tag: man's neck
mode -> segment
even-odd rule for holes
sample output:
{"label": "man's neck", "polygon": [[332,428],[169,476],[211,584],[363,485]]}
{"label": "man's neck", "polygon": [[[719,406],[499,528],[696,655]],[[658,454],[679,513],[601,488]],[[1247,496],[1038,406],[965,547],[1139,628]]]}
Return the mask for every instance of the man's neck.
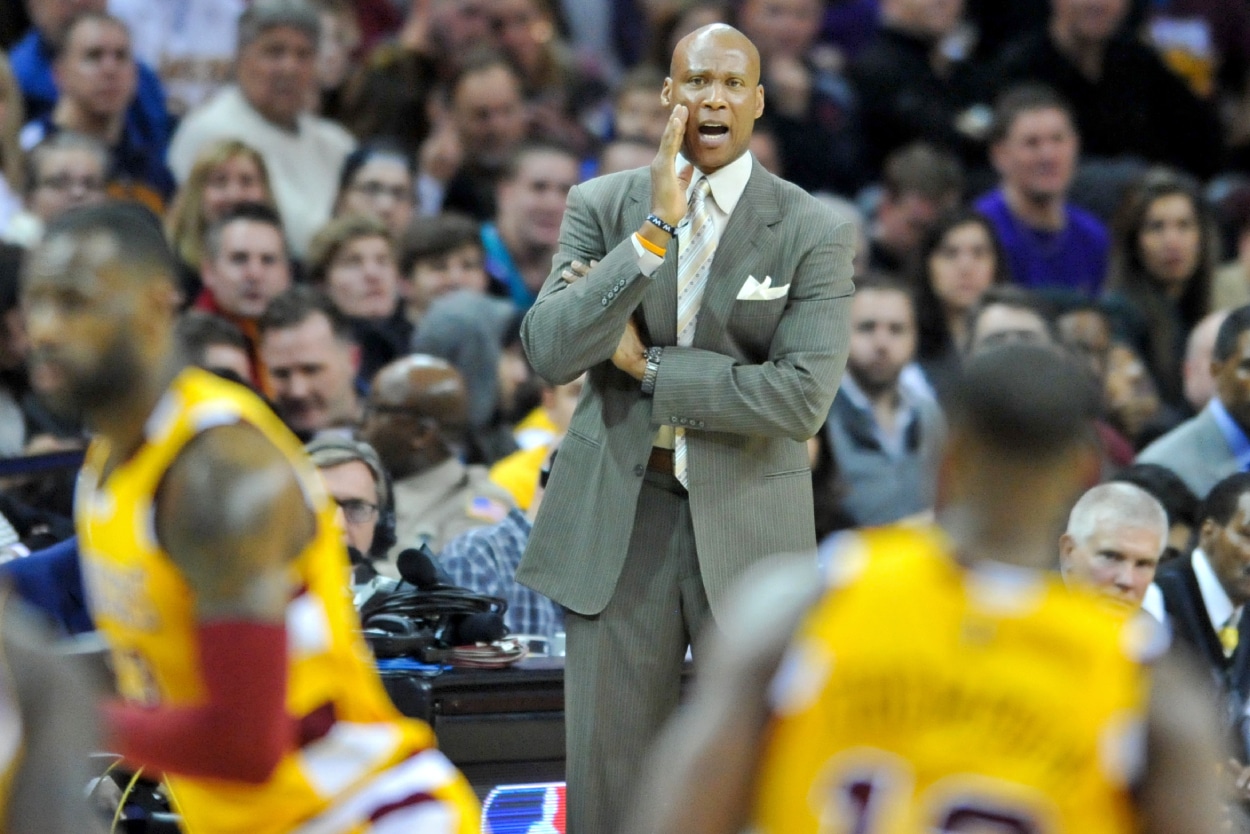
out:
{"label": "man's neck", "polygon": [[555,249],[544,245],[526,243],[518,240],[515,233],[501,224],[499,228],[500,235],[517,270],[521,274],[525,284],[529,289],[536,293],[540,290],[549,273]]}
{"label": "man's neck", "polygon": [[982,561],[991,560],[1039,570],[1046,570],[1055,563],[1057,534],[1037,519],[1036,504],[1030,501],[1009,499],[991,502],[964,501],[943,508],[938,515],[938,522],[955,544],[957,557],[961,563],[972,565]]}
{"label": "man's neck", "polygon": [[902,399],[897,378],[889,385],[869,385],[852,372],[850,372],[855,385],[868,401],[875,420],[880,429],[888,435],[895,431],[902,404]]}
{"label": "man's neck", "polygon": [[181,357],[171,357],[167,363],[154,372],[143,376],[127,395],[113,398],[106,407],[88,414],[86,422],[92,433],[101,437],[108,442],[110,458],[106,463],[106,470],[110,470],[133,455],[143,445],[148,421],[156,407],[174,379],[184,369],[185,364]]}
{"label": "man's neck", "polygon": [[1106,41],[1091,41],[1079,38],[1066,29],[1052,23],[1049,28],[1049,35],[1059,52],[1075,65],[1082,75],[1093,82],[1099,80],[1102,75],[1107,46]]}
{"label": "man's neck", "polygon": [[1027,194],[1021,189],[1004,181],[1003,190],[1007,204],[1012,214],[1027,226],[1034,229],[1053,232],[1062,230],[1065,223],[1064,201],[1061,195],[1045,195]]}
{"label": "man's neck", "polygon": [[76,105],[66,97],[62,97],[58,102],[52,114],[52,122],[63,130],[73,131],[98,139],[111,148],[120,142],[125,122],[125,113],[109,116],[91,114]]}

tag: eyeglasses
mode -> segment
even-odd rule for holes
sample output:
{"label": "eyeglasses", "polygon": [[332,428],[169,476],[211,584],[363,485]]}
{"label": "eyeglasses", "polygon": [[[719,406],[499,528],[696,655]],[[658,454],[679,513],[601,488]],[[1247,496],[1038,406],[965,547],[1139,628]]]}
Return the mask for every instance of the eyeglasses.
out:
{"label": "eyeglasses", "polygon": [[366,181],[354,185],[351,189],[371,199],[377,199],[383,196],[388,196],[398,202],[411,202],[414,196],[411,188],[406,185],[389,185],[374,181]]}
{"label": "eyeglasses", "polygon": [[65,174],[58,174],[41,179],[38,187],[61,192],[76,190],[92,193],[104,191],[105,184],[102,179],[89,177],[85,178],[78,178]]}
{"label": "eyeglasses", "polygon": [[336,504],[341,508],[348,523],[355,524],[364,524],[376,519],[380,510],[379,505],[359,499],[344,499],[334,498]]}

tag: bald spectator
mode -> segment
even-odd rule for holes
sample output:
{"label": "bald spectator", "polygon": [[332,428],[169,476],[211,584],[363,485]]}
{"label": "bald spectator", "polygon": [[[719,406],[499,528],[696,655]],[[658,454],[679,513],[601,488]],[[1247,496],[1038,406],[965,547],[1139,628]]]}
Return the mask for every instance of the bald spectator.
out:
{"label": "bald spectator", "polygon": [[470,529],[502,521],[514,504],[506,491],[490,482],[486,468],[460,462],[468,423],[468,397],[460,374],[447,362],[427,355],[416,354],[394,361],[379,371],[370,387],[360,436],[376,449],[387,471],[393,476],[397,542],[388,562],[378,567],[381,574],[396,575],[393,559],[400,549],[426,544],[438,553],[450,539]]}
{"label": "bald spectator", "polygon": [[506,288],[509,296],[518,309],[527,310],[533,303],[551,269],[552,259],[557,251],[568,191],[579,182],[579,161],[569,150],[548,142],[532,140],[516,148],[504,170],[496,192],[498,209],[496,222],[482,225],[482,238],[486,253],[486,271]]}
{"label": "bald spectator", "polygon": [[1086,156],[1098,158],[1133,156],[1147,161],[1175,165],[1203,178],[1216,172],[1222,159],[1222,130],[1213,108],[1198,98],[1181,78],[1168,69],[1152,48],[1122,27],[1130,0],[1105,0],[1096,4],[1083,0],[1053,0],[1047,29],[1026,36],[1007,50],[999,65],[998,77],[1005,83],[1036,81],[1052,87],[1072,105]]}
{"label": "bald spectator", "polygon": [[1059,540],[1060,569],[1066,584],[1085,587],[1126,608],[1139,609],[1151,583],[1167,543],[1169,530],[1167,515],[1158,501],[1146,491],[1130,483],[1116,482],[1096,486],[1085,493],[1071,510],[1066,530]]}
{"label": "bald spectator", "polygon": [[338,171],[356,142],[340,125],[307,113],[307,104],[316,92],[315,61],[320,28],[319,15],[305,0],[254,0],[239,19],[235,82],[186,115],[170,147],[169,162],[179,182],[186,179],[202,146],[225,137],[244,140],[262,154],[293,252],[301,257],[313,233],[328,219],[338,186]]}
{"label": "bald spectator", "polygon": [[893,153],[886,159],[882,181],[882,191],[874,213],[870,237],[868,270],[889,273],[900,277],[906,274],[926,234],[941,215],[958,204],[963,188],[963,176],[959,161],[927,144],[914,144]]}
{"label": "bald spectator", "polygon": [[1146,447],[1138,457],[1139,462],[1160,464],[1174,470],[1196,495],[1203,496],[1221,479],[1233,473],[1246,471],[1250,466],[1250,384],[1244,369],[1250,362],[1250,305],[1231,311],[1217,332],[1210,373],[1215,377],[1215,395],[1201,411]]}
{"label": "bald spectator", "polygon": [[467,60],[460,72],[451,83],[446,116],[435,126],[419,152],[418,194],[421,207],[428,214],[443,210],[458,211],[481,221],[493,219],[496,212],[496,186],[511,155],[526,135],[528,127],[521,78],[504,57],[491,53],[478,53]]}
{"label": "bald spectator", "polygon": [[[51,112],[58,101],[59,94],[53,71],[53,61],[57,46],[63,38],[67,27],[75,15],[85,12],[104,13],[108,6],[107,0],[26,0],[33,26],[10,53],[9,57],[24,99],[26,118],[34,119]],[[126,117],[127,127],[135,132],[158,158],[163,158],[170,139],[172,125],[166,106],[165,92],[157,75],[147,64],[139,63],[137,67],[137,89],[135,98],[128,108]]]}
{"label": "bald spectator", "polygon": [[68,130],[88,135],[100,141],[110,149],[108,186],[111,196],[139,201],[158,214],[162,212],[174,189],[173,177],[164,163],[164,145],[154,143],[127,121],[127,113],[136,93],[137,69],[132,53],[130,34],[123,22],[104,13],[88,12],[72,18],[54,52],[54,75],[60,95],[54,109],[29,121],[20,133],[22,147],[29,149],[58,132]]}
{"label": "bald spectator", "polygon": [[1216,339],[1219,329],[1228,315],[1229,310],[1221,309],[1208,314],[1194,327],[1187,338],[1182,370],[1182,383],[1185,399],[1194,412],[1201,411],[1215,394],[1215,380],[1212,370],[1212,362]]}
{"label": "bald spectator", "polygon": [[361,421],[361,401],[355,387],[360,352],[350,324],[326,297],[310,287],[298,285],[275,297],[258,321],[259,347],[267,389],[278,413],[294,432],[306,440],[325,432],[349,435]]}

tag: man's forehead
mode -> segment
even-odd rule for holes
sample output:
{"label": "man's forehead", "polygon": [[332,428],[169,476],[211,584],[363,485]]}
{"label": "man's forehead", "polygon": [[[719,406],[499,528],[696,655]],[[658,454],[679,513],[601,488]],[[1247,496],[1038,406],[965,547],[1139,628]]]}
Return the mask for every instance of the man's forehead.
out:
{"label": "man's forehead", "polygon": [[102,232],[81,236],[60,234],[50,237],[31,253],[25,273],[24,286],[28,287],[37,284],[48,284],[58,286],[82,286],[100,279],[103,274],[116,272],[110,266],[116,264],[120,251],[117,241]]}

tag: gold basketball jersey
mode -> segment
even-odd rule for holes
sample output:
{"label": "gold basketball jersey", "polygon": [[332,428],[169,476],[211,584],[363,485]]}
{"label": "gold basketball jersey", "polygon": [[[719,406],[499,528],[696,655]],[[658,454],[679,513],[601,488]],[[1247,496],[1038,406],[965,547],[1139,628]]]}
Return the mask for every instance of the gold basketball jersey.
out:
{"label": "gold basketball jersey", "polygon": [[1137,629],[1087,595],[1068,591],[1057,579],[999,563],[965,569],[953,561],[948,542],[935,530],[884,528],[847,536],[829,570],[830,589],[806,617],[774,680],[771,696],[774,713],[759,766],[753,820],[759,834],[888,834],[977,831],[1110,834],[1135,831],[1135,816],[1129,793],[1143,744],[1147,678],[1141,665],[1131,657]]}
{"label": "gold basketball jersey", "polygon": [[[202,701],[204,690],[198,667],[194,593],[155,538],[154,494],[171,463],[190,440],[211,427],[243,421],[257,428],[283,453],[297,473],[316,515],[316,537],[290,566],[293,597],[287,608],[288,659],[287,710],[290,716],[320,725],[317,737],[285,756],[266,783],[260,785],[169,775],[166,780],[187,832],[285,832],[327,811],[335,799],[348,795],[375,776],[435,744],[427,724],[402,717],[392,705],[374,669],[348,593],[349,566],[329,498],[299,442],[261,401],[244,388],[197,369],[186,369],[175,380],[147,422],[144,445],[101,483],[100,472],[109,452],[99,440],[90,446],[76,493],[77,525],[89,603],[98,628],[109,640],[121,697],[139,705],[192,706]],[[467,816],[464,830],[477,830],[476,810],[467,787],[457,774],[452,789]]]}

